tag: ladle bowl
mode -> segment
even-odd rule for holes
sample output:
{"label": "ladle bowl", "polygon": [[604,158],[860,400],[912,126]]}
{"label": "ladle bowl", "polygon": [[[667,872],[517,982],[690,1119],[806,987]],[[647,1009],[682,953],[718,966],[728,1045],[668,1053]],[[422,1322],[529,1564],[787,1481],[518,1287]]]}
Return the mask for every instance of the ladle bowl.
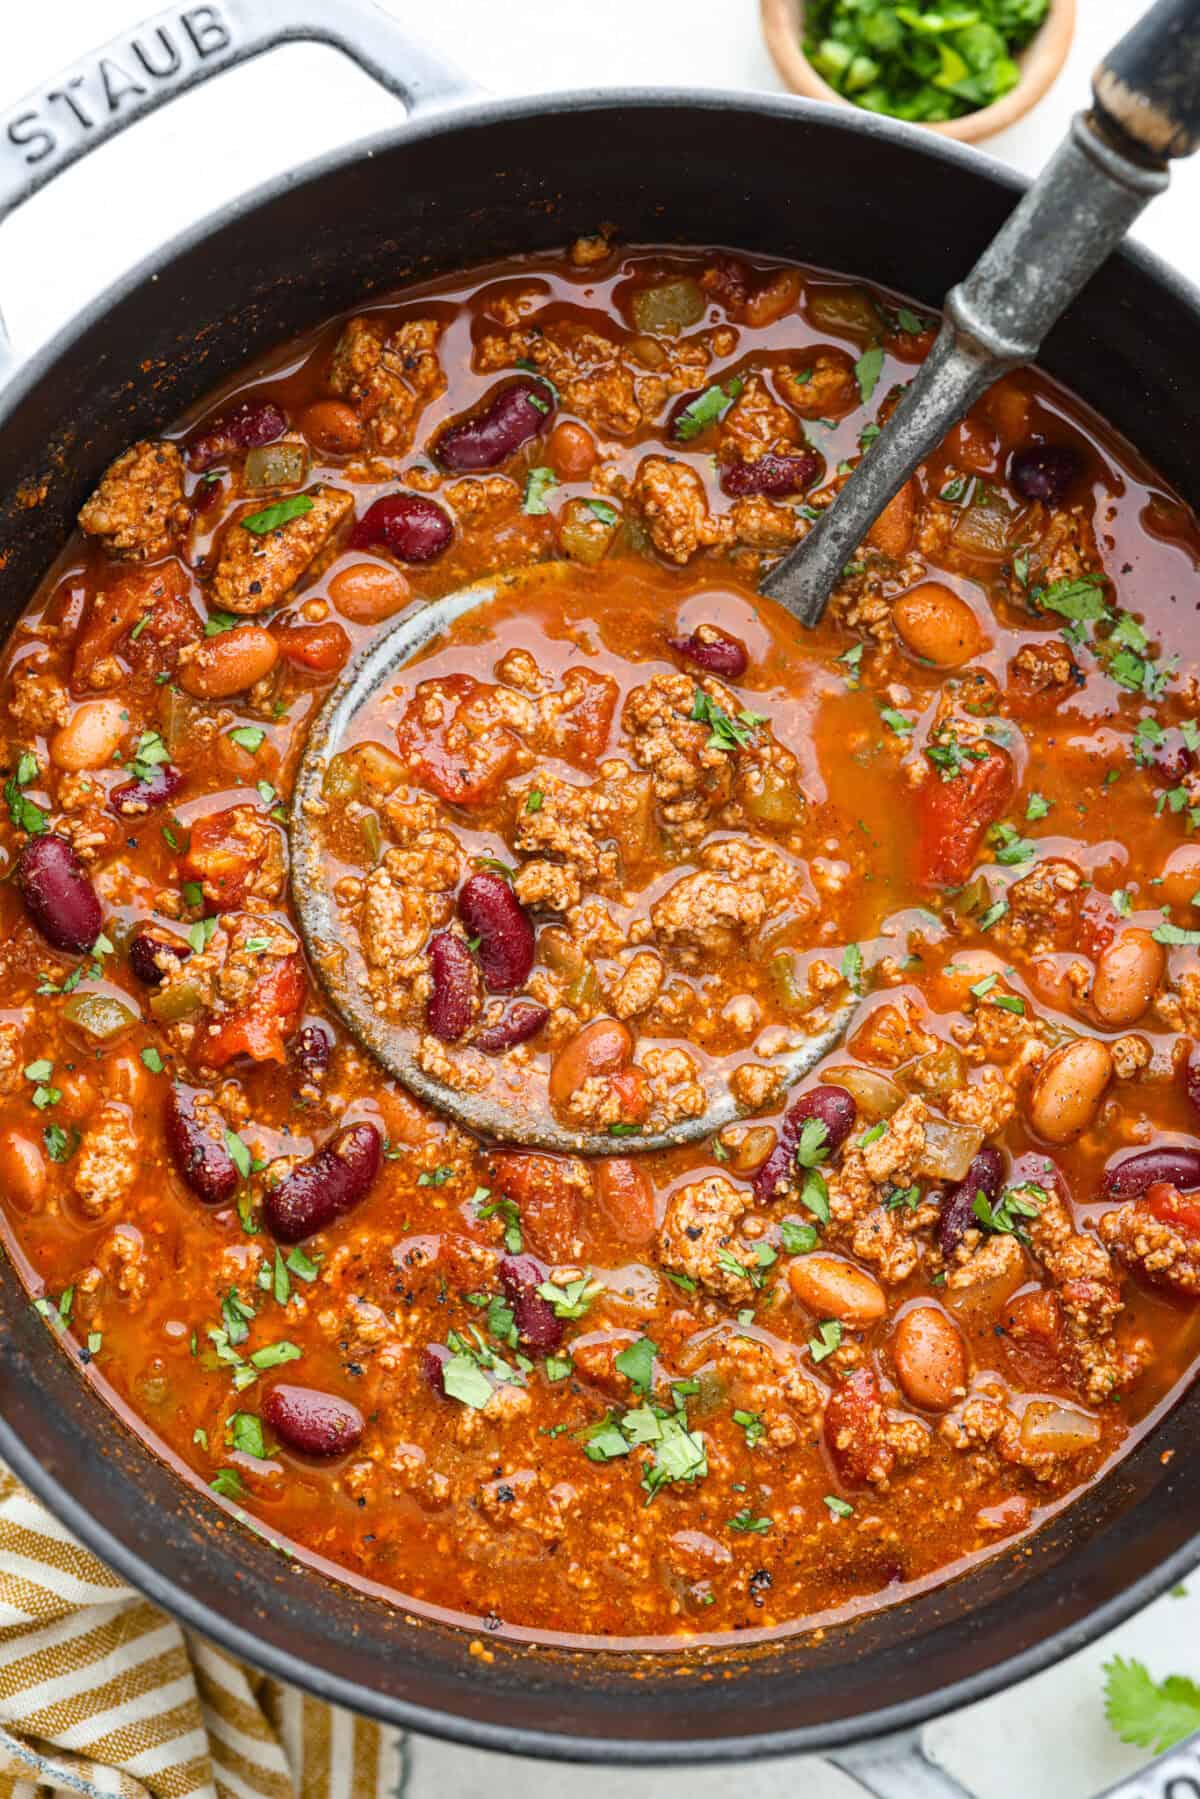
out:
{"label": "ladle bowl", "polygon": [[[455,1088],[431,1075],[418,1058],[423,1031],[415,1024],[394,1022],[381,1014],[371,999],[363,957],[340,915],[334,888],[337,880],[324,830],[331,814],[324,787],[331,761],[354,741],[354,725],[364,707],[392,686],[464,616],[518,586],[555,579],[570,565],[551,564],[488,578],[406,611],[391,629],[352,658],[313,721],[295,782],[290,819],[292,893],[310,962],[339,1017],[358,1042],[412,1093],[477,1136],[517,1145],[597,1156],[661,1150],[702,1140],[745,1115],[717,1063],[705,1072],[709,1101],[703,1113],[660,1130],[617,1136],[571,1129],[555,1117],[547,1100],[533,1105],[527,1072],[507,1104],[490,1094]],[[839,1044],[857,1007],[852,1000],[830,1014],[820,1030],[797,1036],[791,1047],[764,1060],[780,1075],[780,1091],[797,1083]]]}

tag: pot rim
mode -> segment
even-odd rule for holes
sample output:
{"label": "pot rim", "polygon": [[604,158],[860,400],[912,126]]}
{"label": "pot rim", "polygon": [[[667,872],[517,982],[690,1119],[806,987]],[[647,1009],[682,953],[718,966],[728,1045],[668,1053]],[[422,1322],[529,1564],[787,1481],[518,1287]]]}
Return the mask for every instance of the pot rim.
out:
{"label": "pot rim", "polygon": [[[1027,1648],[933,1692],[831,1723],[694,1741],[630,1740],[499,1725],[365,1688],[259,1639],[218,1606],[177,1591],[172,1582],[143,1561],[136,1546],[112,1535],[53,1471],[43,1467],[7,1420],[0,1416],[0,1458],[93,1553],[172,1617],[261,1670],[330,1702],[389,1724],[480,1749],[540,1759],[628,1766],[677,1765],[739,1761],[789,1754],[815,1754],[871,1739],[911,1732],[939,1715],[971,1705],[1042,1671],[1119,1625],[1200,1566],[1200,1533],[1109,1601]],[[153,278],[163,264],[196,248],[213,234],[310,183],[410,142],[564,110],[592,112],[663,107],[800,119],[834,132],[846,131],[919,150],[928,161],[977,173],[1018,197],[1029,186],[1027,179],[985,152],[896,120],[789,95],[714,88],[682,89],[660,86],[577,90],[457,101],[326,153],[254,187],[184,228],[141,259],[80,309],[31,356],[14,364],[0,390],[0,428],[83,334]],[[1145,247],[1127,242],[1117,253],[1191,309],[1200,323],[1200,288]],[[46,1352],[63,1354],[47,1331]]]}

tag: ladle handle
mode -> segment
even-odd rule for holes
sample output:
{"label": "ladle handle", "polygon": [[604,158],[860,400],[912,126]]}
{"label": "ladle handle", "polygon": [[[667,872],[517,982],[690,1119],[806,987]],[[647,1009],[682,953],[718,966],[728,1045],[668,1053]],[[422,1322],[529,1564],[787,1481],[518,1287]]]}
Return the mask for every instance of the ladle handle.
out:
{"label": "ladle handle", "polygon": [[933,349],[888,422],[841,491],[803,540],[761,582],[762,591],[788,608],[807,626],[818,622],[831,591],[881,512],[951,428],[1001,375],[1035,357],[1047,332],[1124,236],[1149,201],[1169,185],[1164,156],[1190,153],[1200,132],[1200,0],[1161,0],[1112,51],[1097,74],[1097,111],[1074,118],[1068,136],[965,279],[947,296],[943,326]]}
{"label": "ladle handle", "polygon": [[1200,142],[1200,3],[1196,0],[1158,0],[1101,62],[1092,80],[1097,113],[1118,142],[1123,139],[1153,160],[1163,160],[1191,154]]}

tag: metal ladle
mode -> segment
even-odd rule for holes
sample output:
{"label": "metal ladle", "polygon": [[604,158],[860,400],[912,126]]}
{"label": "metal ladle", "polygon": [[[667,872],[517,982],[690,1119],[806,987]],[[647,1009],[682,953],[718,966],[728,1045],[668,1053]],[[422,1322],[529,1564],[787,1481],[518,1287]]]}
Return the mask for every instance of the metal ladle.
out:
{"label": "metal ladle", "polygon": [[[1192,153],[1200,133],[1200,0],[1159,0],[1103,62],[1094,79],[1094,108],[1074,119],[1067,138],[965,280],[948,294],[940,336],[886,426],[805,539],[764,576],[759,589],[809,627],[817,623],[842,570],[883,509],[950,429],[1000,376],[1035,358],[1045,335],[1151,200],[1168,186],[1167,159]],[[293,894],[309,956],[330,999],[352,1034],[412,1092],[478,1136],[521,1145],[596,1155],[669,1148],[700,1140],[743,1115],[729,1089],[713,1093],[706,1112],[660,1131],[618,1138],[570,1130],[523,1092],[508,1106],[488,1096],[450,1088],[430,1075],[417,1060],[418,1029],[391,1024],[372,1007],[360,979],[362,963],[339,921],[322,837],[324,780],[330,760],[348,740],[358,712],[411,661],[465,615],[529,575],[498,576],[408,611],[391,630],[352,659],[313,723],[298,772],[290,816]],[[857,1007],[853,1000],[831,1016],[825,1028],[770,1061],[789,1086],[811,1071],[841,1040]]]}

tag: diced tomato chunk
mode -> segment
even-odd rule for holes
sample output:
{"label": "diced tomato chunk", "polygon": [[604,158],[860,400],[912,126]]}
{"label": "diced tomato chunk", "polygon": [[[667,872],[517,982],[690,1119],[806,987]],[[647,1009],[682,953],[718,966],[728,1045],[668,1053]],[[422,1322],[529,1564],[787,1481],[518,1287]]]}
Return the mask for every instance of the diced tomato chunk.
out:
{"label": "diced tomato chunk", "polygon": [[1061,1306],[1057,1297],[1050,1289],[1037,1288],[1016,1294],[1001,1309],[999,1324],[1017,1362],[1023,1384],[1053,1388],[1064,1380]]}
{"label": "diced tomato chunk", "polygon": [[1156,1182],[1149,1187],[1139,1205],[1162,1223],[1169,1225],[1185,1238],[1200,1241],[1200,1194],[1183,1195],[1170,1182]]}
{"label": "diced tomato chunk", "polygon": [[257,818],[253,809],[247,806],[239,806],[206,815],[192,823],[188,848],[181,862],[182,879],[200,882],[207,906],[216,912],[238,908],[245,899],[249,883],[262,864],[271,843],[270,829]]}
{"label": "diced tomato chunk", "polygon": [[[70,684],[78,693],[116,685],[123,671],[115,661],[118,655],[135,670],[172,664],[180,646],[198,639],[202,627],[189,599],[190,577],[177,560],[151,568],[132,568],[120,574],[90,598],[74,645]],[[135,640],[128,636],[140,623],[141,627]]]}
{"label": "diced tomato chunk", "polygon": [[926,887],[953,887],[963,884],[973,868],[988,828],[1002,817],[1014,792],[1014,771],[1008,753],[989,743],[986,754],[946,782],[931,774],[918,791],[917,879]]}
{"label": "diced tomato chunk", "polygon": [[485,803],[494,797],[504,779],[513,771],[521,749],[520,741],[504,721],[495,699],[500,690],[462,673],[420,682],[397,728],[398,750],[417,780],[437,797],[453,804],[468,806]]}
{"label": "diced tomato chunk", "polygon": [[895,1464],[895,1453],[887,1441],[885,1429],[885,1413],[877,1378],[869,1368],[857,1368],[834,1388],[827,1403],[824,1422],[826,1446],[841,1478],[851,1485],[888,1478]]}
{"label": "diced tomato chunk", "polygon": [[494,1194],[512,1201],[518,1208],[525,1248],[546,1261],[565,1261],[574,1257],[581,1233],[581,1200],[586,1181],[583,1165],[574,1159],[536,1153],[498,1152],[490,1158],[488,1172]]}
{"label": "diced tomato chunk", "polygon": [[241,1055],[256,1061],[286,1061],[286,1041],[299,1026],[307,996],[307,979],[302,956],[298,953],[278,959],[257,981],[244,1008],[216,1020],[199,1033],[194,1053],[197,1063],[219,1069]]}
{"label": "diced tomato chunk", "polygon": [[585,765],[594,764],[607,747],[618,696],[618,685],[609,677],[586,669],[569,671],[563,685],[566,703],[557,718],[555,734],[558,748],[566,760]]}

